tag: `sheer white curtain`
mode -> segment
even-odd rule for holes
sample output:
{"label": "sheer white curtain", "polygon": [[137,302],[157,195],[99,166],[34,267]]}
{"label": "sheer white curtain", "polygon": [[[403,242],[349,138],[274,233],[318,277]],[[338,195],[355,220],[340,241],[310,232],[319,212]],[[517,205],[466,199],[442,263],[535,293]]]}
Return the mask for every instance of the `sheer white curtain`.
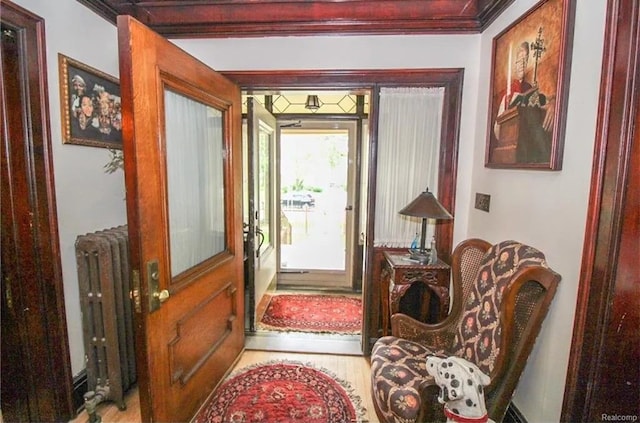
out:
{"label": "sheer white curtain", "polygon": [[[399,215],[399,211],[427,188],[438,198],[437,191],[440,141],[444,88],[382,88],[380,94],[380,107],[378,137],[378,148],[374,246],[407,247],[420,231],[421,219]],[[434,232],[434,225],[430,223],[427,229],[427,246]]]}
{"label": "sheer white curtain", "polygon": [[165,94],[167,182],[168,186],[171,266],[172,277],[225,249],[224,188],[223,170],[224,158],[224,148],[222,126],[223,112],[166,89]]}

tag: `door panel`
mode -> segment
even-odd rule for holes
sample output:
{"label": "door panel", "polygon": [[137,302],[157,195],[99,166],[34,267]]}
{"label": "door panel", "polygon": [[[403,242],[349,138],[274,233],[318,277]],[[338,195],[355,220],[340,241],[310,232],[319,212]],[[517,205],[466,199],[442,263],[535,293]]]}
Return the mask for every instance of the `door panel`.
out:
{"label": "door panel", "polygon": [[249,291],[247,308],[249,328],[252,332],[256,330],[256,324],[257,308],[259,301],[267,291],[276,273],[276,249],[278,234],[276,230],[275,180],[276,144],[277,121],[275,117],[250,96],[247,100],[247,138],[248,160],[248,202],[247,267],[249,272],[247,287]]}
{"label": "door panel", "polygon": [[244,307],[242,264],[243,260],[241,219],[240,92],[237,86],[130,17],[120,16],[118,20],[125,168],[128,220],[134,278],[140,282],[134,294],[136,305],[136,347],[142,419],[146,421],[188,421],[227,372],[242,350],[244,343],[243,319]]}
{"label": "door panel", "polygon": [[169,344],[170,355],[171,359],[170,364],[172,383],[178,381],[185,385],[202,365],[202,359],[212,355],[220,345],[232,333],[233,322],[237,315],[234,291],[232,284],[226,284],[203,301],[199,307],[184,314],[176,324],[175,336]]}

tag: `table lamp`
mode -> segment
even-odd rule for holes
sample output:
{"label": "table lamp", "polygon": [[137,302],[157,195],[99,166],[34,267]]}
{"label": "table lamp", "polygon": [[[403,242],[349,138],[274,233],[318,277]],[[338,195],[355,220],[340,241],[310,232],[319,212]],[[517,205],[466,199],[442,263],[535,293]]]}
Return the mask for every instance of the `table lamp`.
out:
{"label": "table lamp", "polygon": [[429,263],[429,254],[425,247],[425,239],[426,235],[427,219],[446,220],[453,219],[452,215],[442,206],[431,192],[430,193],[428,187],[424,192],[420,193],[414,200],[398,212],[403,215],[422,218],[421,235],[419,249],[410,249],[410,258],[424,264]]}

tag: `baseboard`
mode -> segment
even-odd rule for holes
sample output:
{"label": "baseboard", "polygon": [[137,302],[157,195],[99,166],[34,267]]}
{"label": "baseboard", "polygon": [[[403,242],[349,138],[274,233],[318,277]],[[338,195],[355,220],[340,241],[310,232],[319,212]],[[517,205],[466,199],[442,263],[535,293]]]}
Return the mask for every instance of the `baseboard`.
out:
{"label": "baseboard", "polygon": [[84,408],[84,395],[88,390],[88,382],[87,378],[86,369],[83,369],[79,374],[74,377],[73,384],[73,391],[72,398],[74,410],[78,413]]}
{"label": "baseboard", "polygon": [[321,334],[299,333],[280,333],[267,332],[263,333],[246,333],[245,342],[245,350],[289,352],[313,354],[324,354],[358,356],[362,356],[359,335],[341,335]]}
{"label": "baseboard", "polygon": [[325,294],[362,294],[362,291],[354,291],[353,289],[344,287],[332,287],[328,286],[324,287],[307,285],[287,284],[281,282],[277,284],[277,290],[273,293],[277,293],[277,291],[298,291],[302,293],[306,291],[314,293]]}
{"label": "baseboard", "polygon": [[511,402],[508,407],[504,418],[502,423],[527,423],[527,420],[517,407]]}

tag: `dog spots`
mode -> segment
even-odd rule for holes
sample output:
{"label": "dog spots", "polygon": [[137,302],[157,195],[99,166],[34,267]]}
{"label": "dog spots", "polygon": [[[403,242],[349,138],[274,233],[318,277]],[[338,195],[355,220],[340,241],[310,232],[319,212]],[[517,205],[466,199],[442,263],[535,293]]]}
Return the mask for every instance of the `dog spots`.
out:
{"label": "dog spots", "polygon": [[438,398],[439,402],[450,408],[453,413],[464,416],[475,410],[477,412],[486,412],[482,383],[489,383],[488,379],[481,370],[476,367],[471,362],[465,363],[464,359],[456,357],[451,357],[444,359],[437,357],[428,357],[426,367],[430,375],[434,376],[435,382],[439,387],[440,391]]}

